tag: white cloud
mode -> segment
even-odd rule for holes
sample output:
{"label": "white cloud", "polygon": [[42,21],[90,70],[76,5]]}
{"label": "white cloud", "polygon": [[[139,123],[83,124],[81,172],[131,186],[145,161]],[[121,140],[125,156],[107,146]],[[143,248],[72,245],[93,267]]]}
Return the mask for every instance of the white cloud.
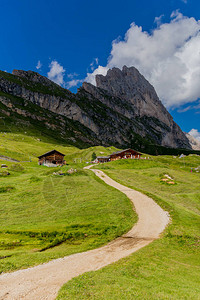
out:
{"label": "white cloud", "polygon": [[50,67],[50,71],[47,74],[49,79],[60,85],[63,85],[64,84],[64,80],[65,70],[58,62],[54,60],[54,61],[51,62],[49,66]]}
{"label": "white cloud", "polygon": [[[81,79],[75,78],[80,75],[78,74],[74,72],[74,73],[67,74],[67,77],[71,80],[63,84],[63,86],[69,89],[77,86],[85,81],[85,79]],[[99,62],[98,58],[94,58],[92,62],[91,62],[89,67],[91,71],[94,71],[95,67],[97,67],[97,66]],[[88,81],[93,81],[93,84],[95,84],[94,75],[95,74],[93,74],[91,79],[88,79]],[[95,75],[96,74],[100,71],[102,73],[101,67],[96,71]],[[106,75],[108,69],[106,69],[106,70],[107,71],[102,74]],[[87,73],[88,76],[90,76],[90,73]]]}
{"label": "white cloud", "polygon": [[186,4],[187,4],[187,0],[180,0],[183,2]]}
{"label": "white cloud", "polygon": [[99,67],[96,70],[95,69],[93,73],[87,73],[87,78],[86,76],[85,81],[89,82],[94,85],[96,85],[95,76],[95,75],[99,74],[106,75],[109,68],[107,67],[97,66]]}
{"label": "white cloud", "polygon": [[85,80],[79,79],[72,79],[72,80],[66,83],[65,86],[69,89],[72,87],[74,87],[78,85],[78,84],[83,82]]}
{"label": "white cloud", "polygon": [[115,40],[112,44],[112,49],[106,67],[98,66],[93,73],[88,73],[85,79],[95,85],[95,80],[94,75],[101,74],[105,75],[108,69],[114,67],[122,68],[123,65],[134,66],[146,77],[155,88],[162,102],[168,107],[176,107],[197,100],[200,96],[200,21],[196,21],[193,17],[189,18],[184,16],[177,10],[172,13],[170,22],[162,24],[150,33],[144,31],[134,23],[132,23],[123,40]]}
{"label": "white cloud", "polygon": [[189,133],[189,134],[199,141],[200,141],[200,132],[196,129],[191,129]]}
{"label": "white cloud", "polygon": [[80,75],[78,74],[74,72],[74,73],[67,74],[67,77],[71,79],[74,79],[72,78],[76,77]]}
{"label": "white cloud", "polygon": [[200,109],[200,100],[199,103],[193,107],[193,108],[197,110]]}
{"label": "white cloud", "polygon": [[98,67],[99,59],[98,58],[94,58],[92,62],[91,64],[90,62],[90,67],[93,72],[95,68],[97,65]]}
{"label": "white cloud", "polygon": [[162,22],[162,18],[164,17],[164,14],[160,15],[159,17],[155,17],[154,22],[155,23],[156,23],[158,27],[160,26]]}
{"label": "white cloud", "polygon": [[80,75],[78,74],[74,72],[74,73],[67,74],[67,77],[72,80],[69,80],[71,81],[66,82],[64,86],[69,89],[72,87],[75,87],[84,81],[84,79],[77,79],[76,77]]}
{"label": "white cloud", "polygon": [[181,113],[187,112],[187,111],[192,109],[192,106],[188,106],[188,107],[178,109],[178,112]]}
{"label": "white cloud", "polygon": [[62,86],[69,89],[76,86],[84,81],[83,79],[74,79],[80,74],[74,73],[76,72],[67,74],[65,75],[70,79],[71,79],[70,81],[66,82],[64,80],[65,73],[66,71],[61,64],[60,64],[55,60],[51,62],[49,66],[50,67],[50,71],[47,74],[49,79]]}
{"label": "white cloud", "polygon": [[41,69],[42,65],[42,62],[41,64],[40,59],[37,63],[36,68],[37,70]]}

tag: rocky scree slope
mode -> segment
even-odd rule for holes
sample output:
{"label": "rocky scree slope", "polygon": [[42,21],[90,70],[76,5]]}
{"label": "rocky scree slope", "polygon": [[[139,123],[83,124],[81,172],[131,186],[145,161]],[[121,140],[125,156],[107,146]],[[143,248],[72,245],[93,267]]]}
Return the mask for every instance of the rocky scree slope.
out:
{"label": "rocky scree slope", "polygon": [[[142,149],[146,143],[160,145],[168,147],[191,149],[188,139],[178,126],[162,104],[157,95],[153,87],[134,67],[128,68],[124,66],[122,71],[116,68],[109,70],[106,76],[98,75],[96,77],[97,87],[85,82],[75,95],[74,94],[35,72],[30,71],[14,70],[12,75],[4,72],[0,72],[0,90],[4,95],[4,105],[6,97],[11,96],[18,97],[27,103],[31,103],[73,122],[76,122],[82,129],[84,137],[91,144],[101,144],[105,146],[113,145],[119,147],[125,147],[129,146]],[[3,103],[1,95],[0,100]]]}

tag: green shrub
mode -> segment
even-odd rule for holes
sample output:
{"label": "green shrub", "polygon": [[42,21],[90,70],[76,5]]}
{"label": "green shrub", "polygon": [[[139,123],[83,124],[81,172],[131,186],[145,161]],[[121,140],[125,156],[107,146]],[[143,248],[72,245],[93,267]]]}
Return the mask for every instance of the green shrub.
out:
{"label": "green shrub", "polygon": [[94,151],[92,154],[92,161],[96,159],[97,157],[96,153]]}
{"label": "green shrub", "polygon": [[29,180],[31,182],[37,182],[41,181],[41,178],[40,178],[36,176],[31,176]]}
{"label": "green shrub", "polygon": [[0,170],[0,177],[5,177],[9,175],[11,174],[7,171],[5,170]]}
{"label": "green shrub", "polygon": [[12,164],[9,168],[9,170],[16,172],[20,172],[24,171],[24,167],[22,165],[18,164]]}
{"label": "green shrub", "polygon": [[4,187],[0,187],[0,193],[11,192],[9,191],[16,189],[14,187],[10,186],[6,186]]}

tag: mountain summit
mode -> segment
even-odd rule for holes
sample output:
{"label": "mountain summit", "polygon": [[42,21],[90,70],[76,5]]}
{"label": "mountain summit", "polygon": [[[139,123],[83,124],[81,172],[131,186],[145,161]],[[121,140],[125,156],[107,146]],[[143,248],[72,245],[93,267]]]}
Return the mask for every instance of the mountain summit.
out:
{"label": "mountain summit", "polygon": [[[62,136],[64,137],[70,123],[73,128],[73,140],[76,140],[78,131],[78,138],[90,144],[103,145],[107,146],[112,145],[119,147],[133,147],[136,149],[145,151],[147,145],[152,144],[175,148],[180,148],[191,149],[188,139],[160,101],[153,87],[139,72],[136,68],[124,66],[122,70],[115,68],[108,71],[106,76],[100,75],[96,75],[96,87],[89,83],[84,82],[81,88],[74,94],[35,72],[19,70],[14,70],[12,74],[0,71],[0,101],[9,111],[10,115],[12,111],[26,115],[25,111],[28,104],[34,106],[32,113],[28,113],[29,118],[36,118],[35,114],[38,106],[48,112],[54,113],[55,117],[54,120],[61,120],[62,125]],[[45,121],[52,130],[56,128],[51,118],[51,122]],[[16,109],[20,101],[23,103],[23,109]]]}
{"label": "mountain summit", "polygon": [[107,75],[106,76],[100,75],[96,75],[96,87],[87,83],[83,83],[83,88],[92,95],[107,106],[111,108],[115,111],[128,118],[129,122],[135,123],[135,127],[132,126],[134,132],[145,138],[146,138],[157,144],[164,146],[178,148],[190,148],[190,146],[187,138],[178,125],[174,122],[172,117],[159,99],[154,88],[135,67],[129,67],[124,66],[122,70],[115,68],[108,70]]}

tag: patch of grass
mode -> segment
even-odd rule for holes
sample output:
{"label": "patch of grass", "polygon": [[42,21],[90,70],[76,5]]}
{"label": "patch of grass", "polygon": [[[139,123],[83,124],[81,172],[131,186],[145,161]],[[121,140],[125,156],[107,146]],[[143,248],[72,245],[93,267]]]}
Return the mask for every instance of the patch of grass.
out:
{"label": "patch of grass", "polygon": [[[200,248],[199,230],[200,218],[200,173],[190,173],[191,167],[196,167],[200,165],[200,157],[195,155],[191,155],[182,159],[167,156],[151,157],[151,161],[143,160],[138,161],[134,160],[118,161],[104,164],[97,167],[104,170],[106,174],[122,184],[135,189],[141,191],[151,197],[162,207],[169,212],[172,220],[170,225],[166,229],[161,238],[135,253],[130,256],[100,270],[95,272],[90,272],[73,279],[63,286],[59,293],[57,299],[150,299],[200,299],[199,273],[200,271],[200,258],[199,254]],[[176,179],[177,185],[172,186],[160,184],[160,174],[168,174]]]}
{"label": "patch of grass", "polygon": [[[38,166],[36,158],[32,157],[31,162],[22,162],[15,164],[11,162],[6,162],[12,176],[2,177],[0,183],[0,258],[0,272],[6,272],[39,264],[48,261],[52,259],[95,248],[100,246],[128,231],[137,219],[136,214],[133,212],[131,203],[127,197],[118,191],[106,185],[100,180],[90,171],[85,171],[71,165],[55,168],[49,168],[42,166]],[[21,136],[17,136],[9,134],[5,140],[4,144],[7,149],[6,154],[14,150],[12,142],[15,146],[15,150],[24,151],[36,151],[35,157],[40,150],[44,154],[44,146],[51,149],[51,144],[40,143],[29,137],[22,141],[20,140]],[[69,153],[75,149],[60,146],[58,150]],[[52,176],[53,172],[61,170],[67,176]],[[66,173],[71,167],[77,168],[77,172],[72,174]],[[88,148],[89,153],[93,152]],[[33,145],[37,146],[33,150]],[[22,143],[25,147],[21,148]],[[26,141],[32,142],[32,145]],[[78,154],[81,151],[77,149]]]}

